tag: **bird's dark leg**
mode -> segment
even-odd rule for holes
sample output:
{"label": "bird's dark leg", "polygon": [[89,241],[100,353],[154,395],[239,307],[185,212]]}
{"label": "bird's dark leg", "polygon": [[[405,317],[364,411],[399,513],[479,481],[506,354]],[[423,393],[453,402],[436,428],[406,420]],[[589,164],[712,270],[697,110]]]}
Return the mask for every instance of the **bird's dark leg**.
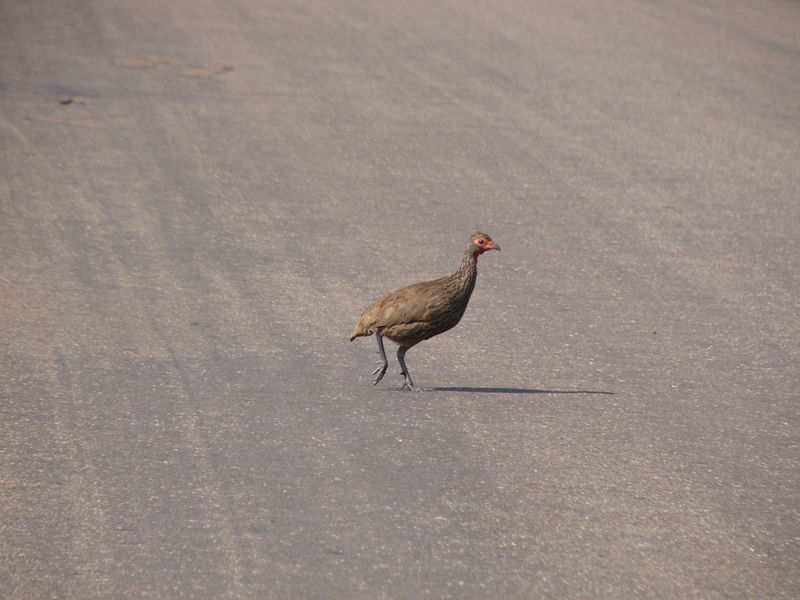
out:
{"label": "bird's dark leg", "polygon": [[377,376],[374,381],[373,385],[377,384],[383,377],[388,367],[388,362],[385,351],[381,332],[377,330],[376,335],[375,333],[378,346],[378,352],[381,358],[378,364],[372,374]]}
{"label": "bird's dark leg", "polygon": [[416,386],[413,382],[408,371],[405,361],[405,354],[409,347],[404,346],[400,346],[397,351],[397,357],[401,367],[401,373],[404,377],[403,389],[408,389],[414,391],[423,391],[423,388]]}

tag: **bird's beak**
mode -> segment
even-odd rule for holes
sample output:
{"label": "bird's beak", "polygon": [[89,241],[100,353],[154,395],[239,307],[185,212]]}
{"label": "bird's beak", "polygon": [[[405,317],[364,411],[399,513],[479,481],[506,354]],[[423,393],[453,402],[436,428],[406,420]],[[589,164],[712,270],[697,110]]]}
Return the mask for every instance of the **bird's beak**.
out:
{"label": "bird's beak", "polygon": [[500,246],[496,243],[492,241],[490,243],[491,245],[489,249],[493,249],[499,251],[501,250]]}

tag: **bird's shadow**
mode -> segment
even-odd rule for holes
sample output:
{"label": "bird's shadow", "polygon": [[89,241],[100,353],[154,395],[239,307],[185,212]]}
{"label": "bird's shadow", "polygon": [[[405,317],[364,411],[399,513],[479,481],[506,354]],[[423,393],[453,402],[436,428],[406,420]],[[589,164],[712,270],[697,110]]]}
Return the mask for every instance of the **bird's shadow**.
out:
{"label": "bird's shadow", "polygon": [[593,394],[602,395],[614,395],[614,393],[609,391],[593,390],[564,390],[542,389],[515,388],[511,387],[468,387],[457,386],[453,387],[438,387],[428,388],[429,391],[459,392],[472,393],[518,394],[584,394],[589,395]]}

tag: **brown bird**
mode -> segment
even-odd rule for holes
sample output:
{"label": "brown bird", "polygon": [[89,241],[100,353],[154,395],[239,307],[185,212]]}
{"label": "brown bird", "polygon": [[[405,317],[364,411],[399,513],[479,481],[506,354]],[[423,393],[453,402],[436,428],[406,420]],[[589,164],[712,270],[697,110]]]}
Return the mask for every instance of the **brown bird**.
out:
{"label": "brown bird", "polygon": [[404,381],[403,388],[418,391],[422,390],[412,382],[405,361],[405,353],[418,343],[453,328],[463,316],[476,282],[478,256],[489,250],[501,250],[487,234],[476,232],[470,236],[458,267],[453,274],[435,280],[417,283],[400,288],[377,300],[363,312],[350,337],[350,342],[358,337],[375,334],[381,359],[373,373],[377,375],[372,385],[376,385],[383,377],[388,366],[383,340],[384,336],[398,344],[397,355]]}

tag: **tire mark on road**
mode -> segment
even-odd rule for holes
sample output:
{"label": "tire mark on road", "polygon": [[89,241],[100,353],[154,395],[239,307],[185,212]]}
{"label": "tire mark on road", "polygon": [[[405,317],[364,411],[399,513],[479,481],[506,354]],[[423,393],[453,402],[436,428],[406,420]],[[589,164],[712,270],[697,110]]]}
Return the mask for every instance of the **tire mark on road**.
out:
{"label": "tire mark on road", "polygon": [[154,55],[129,53],[119,53],[113,60],[114,66],[129,69],[147,69],[163,65],[175,66],[180,67],[179,75],[192,78],[209,78],[233,70],[232,66],[177,59]]}

